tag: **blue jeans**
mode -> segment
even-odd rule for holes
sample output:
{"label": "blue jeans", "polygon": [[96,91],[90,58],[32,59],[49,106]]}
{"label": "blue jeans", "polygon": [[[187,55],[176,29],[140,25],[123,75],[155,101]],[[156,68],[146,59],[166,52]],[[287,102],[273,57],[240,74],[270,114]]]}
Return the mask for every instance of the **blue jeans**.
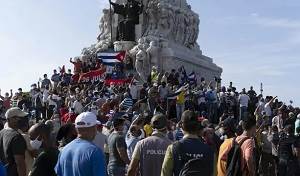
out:
{"label": "blue jeans", "polygon": [[108,176],[125,176],[126,171],[125,168],[125,167],[116,166],[112,165],[108,165],[107,172],[108,172]]}
{"label": "blue jeans", "polygon": [[248,114],[248,107],[242,106],[244,107],[240,107],[240,119],[238,120],[243,120],[243,121],[247,119],[248,117],[247,118]]}
{"label": "blue jeans", "polygon": [[183,104],[176,104],[176,111],[177,117],[177,121],[180,121],[181,120],[181,116],[185,109],[185,105]]}

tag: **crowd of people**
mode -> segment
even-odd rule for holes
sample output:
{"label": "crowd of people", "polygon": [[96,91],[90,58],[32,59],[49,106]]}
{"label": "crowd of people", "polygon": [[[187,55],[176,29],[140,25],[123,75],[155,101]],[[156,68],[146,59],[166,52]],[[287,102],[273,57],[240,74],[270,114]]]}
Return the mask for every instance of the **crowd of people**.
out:
{"label": "crowd of people", "polygon": [[147,83],[142,84],[132,75],[124,75],[119,67],[114,67],[112,72],[106,73],[105,77],[111,77],[122,73],[123,77],[131,78],[129,83],[114,83],[106,84],[104,80],[91,83],[80,83],[74,80],[79,80],[80,74],[105,67],[100,62],[91,60],[85,61],[78,60],[71,61],[74,65],[74,73],[69,69],[66,73],[65,68],[54,70],[50,80],[45,73],[42,79],[31,85],[30,92],[23,92],[21,87],[14,95],[12,90],[2,96],[0,90],[0,111],[1,117],[0,130],[0,175],[15,176],[116,176],[174,176],[209,175],[226,176],[253,176],[257,175],[266,176],[293,176],[300,175],[300,109],[286,104],[271,96],[265,96],[256,93],[252,86],[249,91],[242,89],[240,93],[231,82],[228,87],[221,86],[221,78],[209,82],[203,78],[191,80],[182,69],[161,73],[153,67]]}

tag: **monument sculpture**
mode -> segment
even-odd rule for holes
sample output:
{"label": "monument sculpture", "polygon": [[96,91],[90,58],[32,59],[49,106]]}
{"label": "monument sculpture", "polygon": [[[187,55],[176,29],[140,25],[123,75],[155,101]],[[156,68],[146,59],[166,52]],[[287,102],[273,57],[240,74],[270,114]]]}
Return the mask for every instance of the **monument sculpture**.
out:
{"label": "monument sculpture", "polygon": [[[135,69],[141,81],[146,81],[151,71],[152,66],[156,66],[160,72],[169,71],[172,69],[177,69],[184,66],[187,72],[195,72],[198,77],[203,77],[209,80],[214,80],[215,77],[221,77],[222,69],[213,63],[213,59],[202,54],[199,44],[197,42],[199,34],[199,28],[200,22],[199,15],[192,10],[190,5],[184,0],[126,0],[117,0],[114,2],[109,1],[113,5],[113,10],[104,9],[102,17],[100,21],[100,33],[98,36],[98,42],[90,47],[84,49],[82,53],[83,57],[89,56],[93,53],[106,51],[111,49],[113,43],[115,51],[127,51],[128,56],[134,64]],[[116,38],[112,37],[112,34],[116,34]]]}
{"label": "monument sculpture", "polygon": [[143,9],[143,4],[134,0],[127,0],[127,3],[123,5],[111,2],[111,0],[109,0],[110,4],[113,6],[114,12],[115,13],[120,15],[124,18],[123,19],[119,21],[118,30],[117,39],[121,41],[135,41],[135,25],[139,24],[139,15],[142,13]]}

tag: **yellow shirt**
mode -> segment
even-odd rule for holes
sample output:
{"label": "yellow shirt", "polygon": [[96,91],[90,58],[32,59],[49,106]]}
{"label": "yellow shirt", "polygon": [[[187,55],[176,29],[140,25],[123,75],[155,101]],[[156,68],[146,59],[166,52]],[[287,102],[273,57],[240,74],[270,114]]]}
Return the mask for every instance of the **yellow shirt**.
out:
{"label": "yellow shirt", "polygon": [[144,127],[144,130],[146,134],[146,137],[151,136],[151,135],[153,131],[152,127],[148,124],[147,123]]}
{"label": "yellow shirt", "polygon": [[177,104],[184,104],[185,102],[185,92],[181,92],[177,97]]}

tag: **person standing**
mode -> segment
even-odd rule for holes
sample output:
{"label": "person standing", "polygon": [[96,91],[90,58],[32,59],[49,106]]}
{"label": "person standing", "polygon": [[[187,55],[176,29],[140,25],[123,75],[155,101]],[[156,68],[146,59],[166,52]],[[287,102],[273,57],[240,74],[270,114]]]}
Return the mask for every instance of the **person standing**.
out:
{"label": "person standing", "polygon": [[45,124],[41,123],[39,123],[32,126],[29,130],[30,141],[31,147],[35,150],[41,150],[41,153],[38,155],[33,164],[32,169],[29,175],[32,176],[56,176],[54,169],[55,166],[57,162],[59,152],[55,147],[53,141],[54,141],[51,137],[51,128]]}
{"label": "person standing", "polygon": [[130,162],[128,158],[127,152],[127,148],[125,140],[125,136],[123,133],[125,119],[123,118],[118,118],[114,119],[113,124],[114,131],[109,135],[108,139],[109,157],[109,161],[107,170],[109,176],[125,176],[125,170],[126,164],[129,164]]}
{"label": "person standing", "polygon": [[96,135],[97,130],[96,125],[100,123],[97,118],[93,113],[89,112],[84,112],[77,117],[75,121],[75,127],[78,134],[77,138],[64,147],[59,156],[58,161],[55,167],[56,174],[59,176],[70,176],[68,175],[77,176],[105,176],[105,162],[103,153],[100,148],[99,148],[92,142]]}
{"label": "person standing", "polygon": [[4,128],[4,129],[0,131],[0,158],[1,162],[5,164],[7,169],[7,176],[25,176],[26,174],[25,154],[26,148],[26,142],[22,135],[18,132],[19,126],[18,128],[19,123],[22,119],[28,115],[27,113],[23,112],[20,108],[14,107],[15,108],[11,108],[6,112],[5,116],[7,120],[8,128]]}
{"label": "person standing", "polygon": [[240,145],[241,149],[241,168],[242,173],[246,175],[247,176],[255,176],[256,172],[255,155],[254,157],[255,142],[253,138],[255,136],[256,132],[256,120],[253,118],[248,118],[242,123],[243,129],[243,133],[239,136],[235,138],[235,137],[232,139],[228,139],[221,145],[219,153],[217,169],[217,175],[220,176],[225,176],[226,172],[227,164],[231,164],[230,163],[226,163],[228,155],[233,146],[234,141],[235,142]]}
{"label": "person standing", "polygon": [[161,172],[161,176],[178,176],[183,169],[186,164],[187,163],[192,160],[197,160],[197,165],[199,160],[201,163],[201,167],[198,168],[197,173],[201,172],[201,175],[209,176],[213,175],[214,161],[214,153],[212,149],[207,145],[203,141],[203,140],[198,137],[199,132],[202,128],[198,121],[196,114],[192,111],[185,111],[182,115],[181,122],[182,120],[182,127],[184,135],[183,139],[178,142],[173,144],[168,147],[165,156]]}
{"label": "person standing", "polygon": [[162,164],[164,159],[164,156],[168,146],[173,142],[168,139],[166,134],[167,130],[167,119],[165,115],[160,114],[153,117],[151,121],[151,126],[153,127],[154,131],[151,136],[145,139],[138,142],[133,153],[132,159],[128,171],[128,176],[136,176],[138,167],[140,168],[141,175],[145,176],[149,176],[160,175],[161,171]]}
{"label": "person standing", "polygon": [[248,106],[250,99],[250,98],[246,93],[246,89],[244,88],[239,96],[238,101],[239,99],[240,109],[240,117],[239,121],[244,120],[245,120],[246,117],[248,117]]}

